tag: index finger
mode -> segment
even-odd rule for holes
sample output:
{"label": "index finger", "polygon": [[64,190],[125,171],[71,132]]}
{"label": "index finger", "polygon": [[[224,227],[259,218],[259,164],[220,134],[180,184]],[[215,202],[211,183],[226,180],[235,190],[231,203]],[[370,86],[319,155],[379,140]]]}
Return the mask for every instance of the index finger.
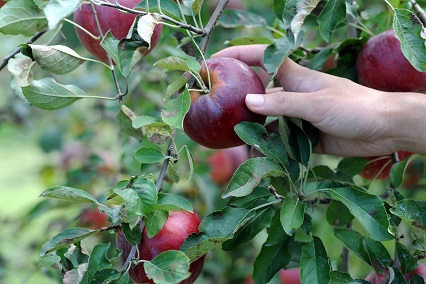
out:
{"label": "index finger", "polygon": [[245,63],[250,66],[259,66],[265,70],[263,63],[264,52],[268,45],[245,45],[243,46],[234,46],[226,48],[212,55],[211,57],[229,57],[237,59]]}

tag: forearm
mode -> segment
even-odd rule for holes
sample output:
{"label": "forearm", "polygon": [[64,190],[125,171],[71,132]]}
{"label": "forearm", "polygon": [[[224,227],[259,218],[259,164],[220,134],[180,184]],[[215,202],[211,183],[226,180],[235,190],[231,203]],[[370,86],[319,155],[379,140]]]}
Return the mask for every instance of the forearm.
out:
{"label": "forearm", "polygon": [[393,136],[398,149],[405,151],[409,151],[424,155],[426,155],[426,94],[414,93],[398,93],[393,101],[395,108],[391,114],[390,121],[391,132]]}

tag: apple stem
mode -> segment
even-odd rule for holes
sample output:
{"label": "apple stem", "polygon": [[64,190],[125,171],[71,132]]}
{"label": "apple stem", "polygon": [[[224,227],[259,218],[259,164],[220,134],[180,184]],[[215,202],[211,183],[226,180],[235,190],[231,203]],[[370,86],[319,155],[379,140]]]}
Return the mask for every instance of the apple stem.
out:
{"label": "apple stem", "polygon": [[[13,51],[12,53],[5,57],[1,65],[0,66],[0,71],[6,66],[11,58],[12,58],[21,51],[22,48],[20,47]],[[37,33],[25,42],[25,44],[30,44],[34,42],[40,38],[46,31],[41,31]]]}

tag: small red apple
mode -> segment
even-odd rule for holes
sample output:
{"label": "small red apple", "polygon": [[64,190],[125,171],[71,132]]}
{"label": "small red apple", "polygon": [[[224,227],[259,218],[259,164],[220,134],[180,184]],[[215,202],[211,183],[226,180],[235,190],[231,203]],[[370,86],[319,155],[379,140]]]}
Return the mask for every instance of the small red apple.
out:
{"label": "small red apple", "polygon": [[[392,165],[392,160],[390,155],[388,156],[367,157],[366,159],[374,162],[369,162],[360,173],[361,176],[366,179],[371,180],[375,179],[380,180],[385,179],[389,179],[390,172]],[[414,154],[413,152],[399,151],[398,156],[399,160],[402,161],[408,158]]]}
{"label": "small red apple", "polygon": [[267,117],[251,112],[247,107],[245,103],[245,96],[250,93],[264,94],[265,90],[261,80],[255,72],[246,64],[236,59],[232,58],[221,57],[208,59],[202,66],[200,73],[202,79],[207,86],[209,85],[208,74],[206,68],[206,63],[210,72],[211,84],[211,90],[206,94],[195,91],[191,91],[191,107],[184,120],[183,126],[184,130],[189,137],[196,142],[206,147],[215,149],[228,148],[245,144],[237,135],[234,130],[234,126],[243,121],[249,121],[263,123]]}
{"label": "small red apple", "polygon": [[360,84],[379,90],[397,92],[417,92],[426,90],[426,73],[417,71],[404,56],[401,50],[401,46],[399,41],[396,37],[393,30],[388,30],[369,39],[363,47],[357,59],[356,67]]}
{"label": "small red apple", "polygon": [[[386,272],[381,274],[379,274],[373,271],[364,279],[368,281],[369,281],[373,284],[387,284],[389,279],[389,272],[387,269]],[[419,263],[419,265],[412,271],[408,273],[404,274],[404,278],[408,281],[410,281],[412,277],[416,274],[420,276],[424,279],[426,280],[426,265],[421,263]]]}
{"label": "small red apple", "polygon": [[248,150],[246,145],[241,145],[241,146],[223,149],[218,150],[213,153],[208,159],[208,163],[211,169],[210,172],[210,177],[216,184],[221,185],[227,184],[231,179],[234,173],[240,165],[248,159]]}
{"label": "small red apple", "polygon": [[80,221],[81,225],[95,230],[104,227],[108,226],[109,222],[108,221],[108,215],[104,213],[102,213],[96,208],[94,209],[89,209],[84,211],[81,215]]}
{"label": "small red apple", "polygon": [[[124,13],[112,7],[94,5],[98,18],[101,29],[104,34],[109,30],[116,39],[120,40],[126,37],[136,17],[136,14]],[[99,36],[99,31],[90,4],[83,4],[74,12],[74,22],[81,26],[94,35]],[[100,44],[100,40],[96,40],[80,29],[76,27],[76,32],[79,39],[83,46],[93,55],[101,61],[108,64],[107,54]],[[151,41],[151,46],[149,50],[145,52],[145,55],[149,53],[157,44],[161,36],[162,25],[156,25]],[[117,2],[125,7],[132,8],[136,7],[142,0],[118,0]],[[109,2],[113,3],[115,1],[109,0]]]}
{"label": "small red apple", "polygon": [[279,273],[280,273],[280,283],[283,284],[299,284],[301,283],[300,276],[300,269],[298,268],[294,269],[290,269],[286,270],[285,269],[281,269]]}
{"label": "small red apple", "polygon": [[[170,250],[179,250],[182,244],[190,234],[199,232],[198,227],[202,220],[196,212],[193,213],[184,211],[170,211],[168,219],[158,234],[150,239],[148,238],[145,227],[144,228],[141,241],[138,246],[139,254],[139,259],[150,260],[154,258],[162,252]],[[144,270],[143,263],[139,263],[138,265],[130,268],[129,273],[131,279],[136,283],[155,283],[150,279],[148,278]],[[181,282],[183,284],[191,284],[197,279],[204,265],[206,255],[203,256],[190,264],[189,272],[192,273],[190,277]],[[117,235],[117,248],[123,251],[121,258],[124,264],[131,250],[131,246],[127,241],[122,231],[119,231]]]}

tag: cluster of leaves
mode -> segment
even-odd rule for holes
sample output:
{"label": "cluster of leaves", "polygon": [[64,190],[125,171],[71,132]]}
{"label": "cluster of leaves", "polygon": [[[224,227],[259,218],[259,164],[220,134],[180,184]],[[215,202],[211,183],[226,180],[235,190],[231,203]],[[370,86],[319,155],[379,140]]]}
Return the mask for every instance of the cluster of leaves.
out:
{"label": "cluster of leaves", "polygon": [[[247,243],[267,228],[267,237],[254,261],[253,280],[257,283],[267,283],[282,268],[301,267],[301,279],[303,283],[333,283],[366,282],[353,279],[347,271],[340,271],[333,266],[322,239],[316,234],[316,225],[309,211],[318,209],[322,203],[328,204],[325,215],[329,223],[335,227],[334,236],[349,250],[380,274],[392,265],[392,258],[383,243],[395,239],[395,250],[402,267],[393,267],[396,280],[405,283],[402,274],[415,268],[418,257],[424,256],[426,252],[421,240],[414,232],[426,229],[425,202],[403,198],[395,189],[388,190],[387,198],[381,198],[355,182],[354,178],[366,164],[365,159],[350,158],[342,159],[335,170],[325,165],[312,166],[312,149],[318,141],[318,133],[310,124],[297,119],[280,117],[279,135],[267,132],[263,125],[245,122],[240,124],[234,129],[243,141],[261,153],[263,157],[251,158],[239,167],[222,196],[227,201],[226,206],[207,215],[199,227],[200,233],[191,235],[178,251],[165,252],[151,261],[144,261],[145,270],[156,282],[165,279],[176,284],[186,277],[189,264],[216,247],[229,251]],[[135,158],[141,165],[140,172],[131,178],[120,182],[107,192],[107,196],[111,205],[107,207],[85,191],[64,186],[56,186],[45,191],[41,196],[76,202],[91,203],[108,215],[111,226],[99,229],[73,228],[64,230],[43,245],[41,265],[62,270],[65,283],[130,283],[127,269],[133,259],[120,268],[118,251],[108,258],[109,244],[97,244],[89,255],[81,240],[102,232],[115,232],[120,227],[130,243],[135,247],[141,239],[139,223],[143,220],[148,236],[156,235],[167,219],[169,210],[193,211],[192,205],[181,196],[158,191],[162,177],[155,180],[149,171],[153,165],[164,164],[169,183],[179,183],[178,167],[183,163],[176,158],[182,151],[188,159],[191,173],[193,167],[191,153],[184,147],[177,152],[174,137],[177,130],[181,130],[184,117],[191,105],[186,76],[179,76],[166,90],[165,103],[161,110],[161,119],[146,115],[139,116],[123,103],[117,118],[123,131],[139,140],[146,139],[159,145],[170,140],[165,154],[158,147],[142,146],[135,154]],[[226,10],[218,22],[221,27],[272,30],[271,35],[231,39],[230,44],[267,43],[264,64],[269,75],[273,76],[287,56],[319,70],[331,54],[338,54],[338,66],[330,72],[356,80],[354,66],[357,52],[368,37],[368,29],[352,2],[339,0],[319,1],[286,1],[274,0],[273,5],[275,20],[272,28],[262,16],[246,11]],[[35,65],[55,75],[68,74],[86,61],[95,61],[80,56],[68,47],[31,44],[23,44],[22,53],[9,61],[8,69],[12,74],[12,86],[17,94],[35,107],[50,110],[60,109],[88,96],[79,87],[59,84],[54,78],[33,79]],[[203,1],[183,1],[183,5],[161,0],[141,4],[141,8],[149,8],[153,13],[138,18],[129,38],[119,41],[107,32],[101,44],[118,66],[105,66],[118,72],[127,80],[141,57],[136,48],[149,45],[149,35],[164,16],[181,23],[200,14]],[[11,0],[0,11],[0,33],[31,36],[38,32],[60,30],[64,21],[79,5],[78,1],[66,1],[66,5],[60,5],[58,1]],[[405,55],[416,68],[423,71],[426,65],[422,24],[410,9],[392,8],[392,23]],[[198,71],[201,65],[193,57],[182,54],[161,59],[154,65],[167,72],[176,71],[191,73],[199,82]],[[353,18],[364,29],[364,36],[336,42],[331,41]],[[324,42],[331,44],[317,52],[309,52],[304,46],[308,32],[315,27]],[[413,243],[410,248],[398,241],[398,227],[402,220],[413,226]],[[397,188],[402,182],[404,172],[409,160],[393,164],[391,175],[392,184]],[[200,34],[177,28],[181,35],[178,46],[184,48],[189,42],[198,47],[195,40]],[[361,225],[359,230],[349,228],[352,222]],[[120,96],[101,99],[122,100]],[[389,17],[388,10],[380,15]],[[184,88],[179,96],[173,95]]]}

